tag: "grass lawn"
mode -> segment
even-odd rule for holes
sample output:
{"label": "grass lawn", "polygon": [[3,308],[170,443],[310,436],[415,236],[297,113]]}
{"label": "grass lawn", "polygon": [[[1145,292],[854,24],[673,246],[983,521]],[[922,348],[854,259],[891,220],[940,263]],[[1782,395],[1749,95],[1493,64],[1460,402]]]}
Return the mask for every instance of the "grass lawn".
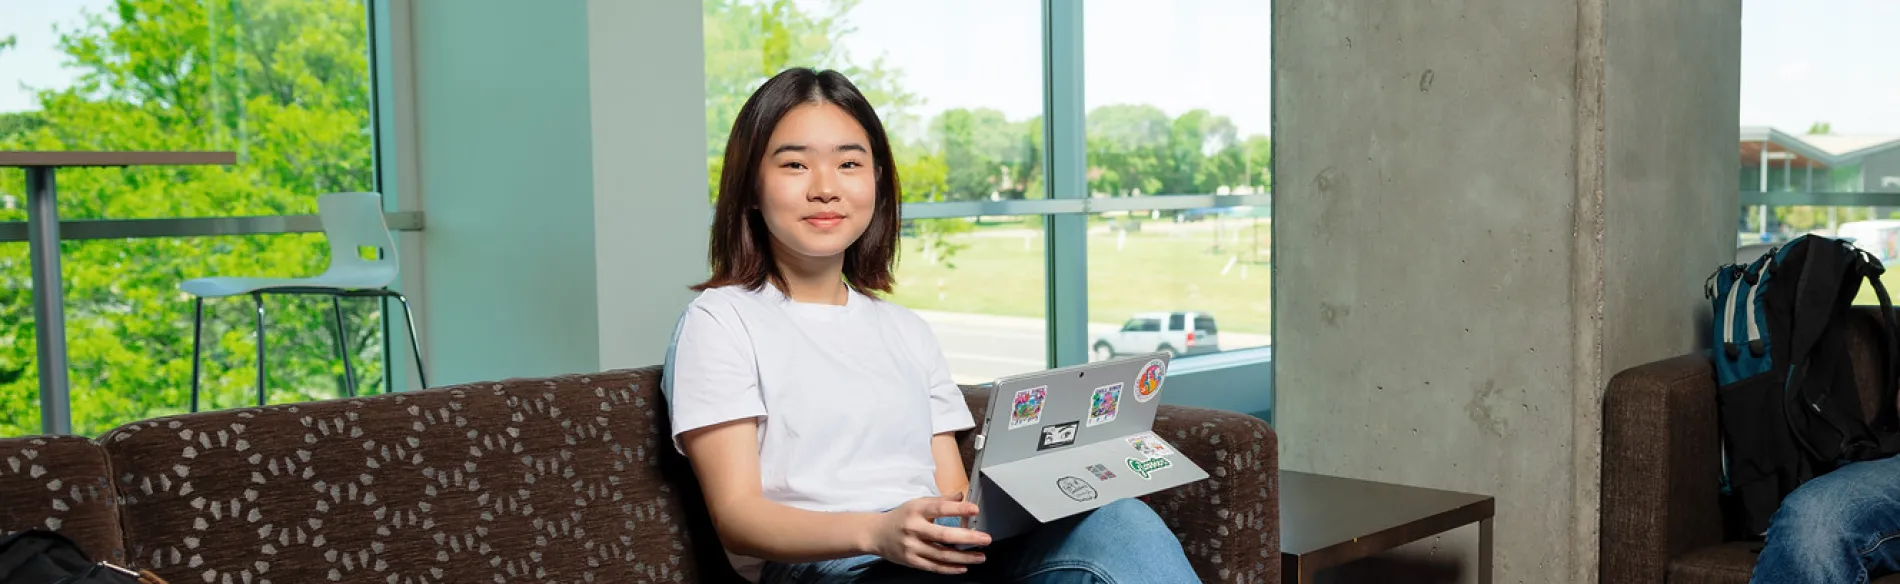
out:
{"label": "grass lawn", "polygon": [[[1211,220],[1181,225],[1160,221],[1144,222],[1142,231],[1127,233],[1124,241],[1114,232],[1092,228],[1088,238],[1088,285],[1090,322],[1119,324],[1138,311],[1200,310],[1214,313],[1222,332],[1269,334],[1271,295],[1267,251],[1268,221],[1264,219],[1226,219],[1217,250],[1215,225]],[[900,260],[895,301],[912,309],[1042,318],[1045,307],[1044,239],[1040,229],[1017,224],[980,227],[975,232],[954,236],[953,242],[965,245],[948,263],[932,263],[918,240],[906,239]]]}
{"label": "grass lawn", "polygon": [[[1889,295],[1890,300],[1896,303],[1900,303],[1900,266],[1890,267],[1880,278]],[[1856,305],[1878,306],[1879,300],[1872,286],[1862,279],[1861,289],[1855,301]]]}

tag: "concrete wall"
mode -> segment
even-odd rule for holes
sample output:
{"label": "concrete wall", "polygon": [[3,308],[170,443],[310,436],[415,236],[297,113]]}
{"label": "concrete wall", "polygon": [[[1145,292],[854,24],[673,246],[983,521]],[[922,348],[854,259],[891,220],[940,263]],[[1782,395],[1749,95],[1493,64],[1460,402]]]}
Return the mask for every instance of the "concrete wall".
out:
{"label": "concrete wall", "polygon": [[[1413,2],[1279,0],[1273,21],[1276,160],[1276,420],[1285,468],[1496,495],[1498,581],[1594,581],[1599,395],[1613,367],[1691,350],[1701,279],[1724,257],[1735,219],[1733,149],[1739,63],[1739,3],[1723,2],[1643,4],[1635,0]],[[1370,577],[1383,581],[1473,581],[1475,529],[1467,528],[1399,551],[1400,569]],[[1340,575],[1380,569],[1377,561]]]}
{"label": "concrete wall", "polygon": [[705,180],[701,17],[697,3],[591,2],[526,3],[507,0],[440,2],[388,0],[409,40],[407,62],[393,63],[395,100],[414,112],[413,138],[396,145],[414,158],[414,170],[392,188],[427,215],[420,237],[419,279],[405,278],[405,285],[425,308],[421,324],[432,385],[659,364],[679,310],[691,297],[685,287],[704,277],[704,254],[676,254],[677,249],[703,249],[709,212],[704,197]]}

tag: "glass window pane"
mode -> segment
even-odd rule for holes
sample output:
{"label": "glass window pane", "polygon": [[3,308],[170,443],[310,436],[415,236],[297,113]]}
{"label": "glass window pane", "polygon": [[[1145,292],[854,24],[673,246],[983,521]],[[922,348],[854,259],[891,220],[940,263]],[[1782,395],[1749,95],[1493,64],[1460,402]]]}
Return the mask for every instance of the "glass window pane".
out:
{"label": "glass window pane", "polygon": [[[1270,345],[1271,305],[1270,278],[1270,215],[1265,207],[1241,207],[1192,214],[1194,220],[1143,213],[1107,213],[1091,217],[1088,239],[1090,344],[1091,360],[1152,351],[1172,351],[1179,355],[1193,355]],[[1116,324],[1132,317],[1144,324],[1138,333],[1122,331]]]}
{"label": "glass window pane", "polygon": [[[57,177],[63,219],[129,219],[216,216],[315,214],[315,196],[326,192],[374,190],[366,3],[360,0],[233,0],[227,1],[165,0],[125,3],[87,1],[11,2],[0,22],[0,40],[13,35],[16,46],[0,49],[0,150],[99,151],[235,151],[239,157],[236,166],[152,167],[60,170]],[[23,191],[20,172],[0,175],[0,202]]]}
{"label": "glass window pane", "polygon": [[893,142],[906,202],[1040,198],[1042,106],[1040,9],[1038,3],[1015,0],[872,0],[859,2],[704,0],[708,125],[709,196],[715,191],[725,145],[734,117],[754,89],[782,69],[801,66],[838,69],[871,99]]}
{"label": "glass window pane", "polygon": [[[192,366],[193,300],[177,286],[187,279],[210,276],[298,277],[318,274],[328,265],[328,247],[321,234],[76,241],[64,243],[66,312],[74,430],[81,435],[97,435],[126,422],[189,411]],[[268,401],[274,403],[343,397],[344,368],[335,346],[333,310],[328,296],[264,296]],[[256,306],[248,296],[207,299],[203,335],[203,388],[201,410],[246,407],[256,404]],[[383,324],[378,300],[344,299],[341,304],[358,394],[383,393]],[[26,274],[23,265],[10,269],[7,277]],[[19,382],[38,384],[30,377]]]}
{"label": "glass window pane", "polygon": [[950,364],[953,377],[960,383],[984,383],[1008,375],[1041,370],[1047,367],[1046,287],[1043,231],[1037,218],[909,220],[905,226],[895,294],[890,299],[919,313],[933,328]]}
{"label": "glass window pane", "polygon": [[1089,190],[1093,196],[1118,196],[1265,192],[1269,188],[1270,122],[1269,17],[1272,3],[1255,0],[1088,0],[1084,14],[1086,139]]}
{"label": "glass window pane", "polygon": [[[30,273],[27,268],[29,248],[25,242],[0,243],[0,437],[42,434],[35,354],[36,340],[31,298]],[[0,220],[8,220],[7,211],[0,204]]]}

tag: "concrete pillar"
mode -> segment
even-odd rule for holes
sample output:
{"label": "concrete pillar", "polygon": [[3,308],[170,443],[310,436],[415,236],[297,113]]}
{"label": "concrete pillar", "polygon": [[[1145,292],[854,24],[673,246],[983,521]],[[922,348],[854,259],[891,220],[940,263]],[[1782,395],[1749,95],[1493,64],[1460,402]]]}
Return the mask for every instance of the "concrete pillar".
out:
{"label": "concrete pillar", "polygon": [[414,150],[405,199],[427,214],[419,249],[405,249],[405,265],[421,274],[404,282],[419,299],[432,385],[660,364],[679,308],[691,298],[688,286],[705,276],[703,249],[710,212],[706,197],[702,15],[698,3],[605,1],[538,3],[495,0],[444,2],[389,0],[405,12],[413,62],[399,65],[414,78],[396,85],[413,104],[414,139],[397,147]]}
{"label": "concrete pillar", "polygon": [[[1696,350],[1705,312],[1700,285],[1715,266],[1733,257],[1740,30],[1740,2],[1648,2],[1637,0],[1386,2],[1375,0],[1280,0],[1272,22],[1276,153],[1276,412],[1283,468],[1489,494],[1498,497],[1496,581],[1596,581],[1601,394],[1609,377],[1625,367]],[[1396,552],[1397,557],[1444,564],[1475,583],[1475,529],[1467,528]]]}

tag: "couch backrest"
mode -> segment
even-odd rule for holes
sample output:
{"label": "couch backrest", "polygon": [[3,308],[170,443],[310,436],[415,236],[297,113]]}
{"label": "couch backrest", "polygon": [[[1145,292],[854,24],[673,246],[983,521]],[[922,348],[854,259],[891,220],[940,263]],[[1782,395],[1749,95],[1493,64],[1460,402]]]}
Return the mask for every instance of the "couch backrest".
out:
{"label": "couch backrest", "polygon": [[1848,349],[1854,363],[1854,377],[1861,396],[1863,414],[1871,421],[1883,399],[1882,394],[1887,394],[1887,399],[1891,399],[1895,391],[1900,391],[1890,379],[1884,381],[1887,343],[1877,307],[1855,307],[1848,314]]}
{"label": "couch backrest", "polygon": [[656,367],[591,375],[478,384],[360,398],[176,416],[121,427],[101,438],[116,473],[130,561],[175,582],[281,582],[700,581],[704,544],[694,549],[688,514],[698,492],[684,493],[674,485],[690,484],[690,472],[669,447]]}
{"label": "couch backrest", "polygon": [[0,440],[0,536],[30,529],[49,529],[75,541],[93,560],[122,563],[126,561],[116,496],[112,483],[105,450],[90,440],[67,436],[38,436]]}

